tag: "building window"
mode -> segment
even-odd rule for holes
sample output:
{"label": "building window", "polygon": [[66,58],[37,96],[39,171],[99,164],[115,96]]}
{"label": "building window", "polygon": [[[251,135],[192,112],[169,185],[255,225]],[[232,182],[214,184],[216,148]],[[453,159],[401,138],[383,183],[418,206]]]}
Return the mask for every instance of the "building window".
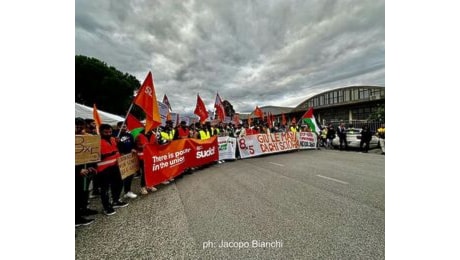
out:
{"label": "building window", "polygon": [[344,100],[345,102],[350,101],[350,90],[345,90],[344,93]]}
{"label": "building window", "polygon": [[360,99],[369,99],[369,93],[367,89],[361,89],[360,92]]}
{"label": "building window", "polygon": [[339,90],[338,93],[338,103],[343,103],[344,99],[343,101],[343,90]]}
{"label": "building window", "polygon": [[351,100],[355,101],[359,100],[359,90],[357,89],[353,89],[353,95]]}

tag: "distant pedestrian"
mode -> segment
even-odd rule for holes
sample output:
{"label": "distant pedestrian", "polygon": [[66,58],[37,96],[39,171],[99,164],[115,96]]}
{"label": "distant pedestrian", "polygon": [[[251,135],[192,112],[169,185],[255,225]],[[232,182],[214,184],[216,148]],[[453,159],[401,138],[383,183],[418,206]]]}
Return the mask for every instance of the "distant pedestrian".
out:
{"label": "distant pedestrian", "polygon": [[[361,135],[360,148],[362,152],[367,153],[369,149],[369,144],[372,138],[372,134],[368,126],[368,125],[364,124],[361,130]],[[364,149],[363,147],[364,145]]]}
{"label": "distant pedestrian", "polygon": [[333,148],[332,141],[336,136],[336,132],[331,122],[328,126],[327,131],[327,146],[325,147],[329,148]]}
{"label": "distant pedestrian", "polygon": [[382,153],[381,151],[382,156],[383,155],[385,154],[385,124],[381,124],[383,125],[377,130],[377,136],[379,137],[379,141]]}
{"label": "distant pedestrian", "polygon": [[338,126],[337,130],[337,134],[339,138],[339,148],[340,150],[345,149],[345,151],[348,147],[346,136],[347,133],[346,132],[347,128],[346,130],[345,126],[343,122]]}

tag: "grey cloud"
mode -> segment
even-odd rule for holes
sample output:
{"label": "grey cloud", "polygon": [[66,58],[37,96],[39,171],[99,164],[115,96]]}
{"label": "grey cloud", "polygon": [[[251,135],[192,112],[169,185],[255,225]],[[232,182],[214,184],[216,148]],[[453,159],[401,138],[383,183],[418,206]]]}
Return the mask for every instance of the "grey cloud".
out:
{"label": "grey cloud", "polygon": [[154,74],[156,91],[160,100],[165,92],[176,111],[193,112],[198,91],[210,109],[217,92],[232,103],[237,111],[252,111],[256,105],[276,105],[295,106],[303,100],[299,95],[308,95],[332,88],[358,83],[369,85],[385,85],[385,54],[384,1],[312,1],[276,1],[159,1],[145,0],[114,2],[106,0],[86,1],[76,0],[76,53],[95,57],[124,72],[131,73],[142,82],[149,69]]}

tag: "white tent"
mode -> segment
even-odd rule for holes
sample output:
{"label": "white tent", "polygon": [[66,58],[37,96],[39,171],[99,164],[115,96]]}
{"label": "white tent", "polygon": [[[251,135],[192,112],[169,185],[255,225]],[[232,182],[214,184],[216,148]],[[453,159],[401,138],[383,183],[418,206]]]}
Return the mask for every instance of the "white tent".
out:
{"label": "white tent", "polygon": [[[106,112],[102,111],[98,109],[98,113],[102,121],[102,123],[111,125],[115,125],[120,121],[124,121],[123,117]],[[75,117],[80,117],[84,119],[89,118],[93,119],[93,108],[81,104],[75,103]]]}

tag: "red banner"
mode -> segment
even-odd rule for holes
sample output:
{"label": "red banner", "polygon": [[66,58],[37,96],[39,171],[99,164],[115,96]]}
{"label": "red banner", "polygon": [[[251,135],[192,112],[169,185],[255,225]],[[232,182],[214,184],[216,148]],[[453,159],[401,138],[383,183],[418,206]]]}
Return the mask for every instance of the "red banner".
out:
{"label": "red banner", "polygon": [[151,144],[144,146],[144,169],[146,181],[146,185],[149,187],[154,186],[177,176],[183,172],[187,168],[205,165],[218,160],[219,156],[217,136],[214,136],[207,140],[189,139],[179,139],[163,145]]}

